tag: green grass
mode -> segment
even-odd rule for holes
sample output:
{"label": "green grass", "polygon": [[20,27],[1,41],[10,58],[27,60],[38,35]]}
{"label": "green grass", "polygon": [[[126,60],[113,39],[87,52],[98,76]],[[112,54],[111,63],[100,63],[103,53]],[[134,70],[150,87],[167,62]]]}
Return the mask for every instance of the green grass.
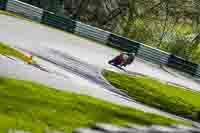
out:
{"label": "green grass", "polygon": [[136,76],[130,76],[122,74],[118,74],[113,72],[107,71],[105,71],[104,75],[109,82],[113,85],[126,93],[131,97],[136,100],[143,103],[160,109],[183,117],[190,118],[194,120],[198,120],[196,112],[200,111],[200,93],[196,93],[187,89],[185,89],[165,84],[158,81],[146,77]]}
{"label": "green grass", "polygon": [[13,56],[18,58],[26,62],[30,61],[29,60],[27,57],[18,51],[12,48],[11,48],[0,42],[0,54],[4,55]]}
{"label": "green grass", "polygon": [[135,123],[144,125],[157,124],[168,125],[178,123],[184,124],[182,122],[178,122],[173,120],[156,115],[139,111],[129,108],[116,105],[103,101],[94,98],[61,91],[54,89],[38,84],[27,81],[21,81],[13,79],[4,78],[0,78],[0,132],[4,132],[8,128],[14,129],[18,129],[30,131],[34,133],[42,133],[42,130],[48,128],[52,130],[57,130],[71,132],[74,128],[91,126],[93,124],[97,122],[102,122],[111,123],[119,125],[130,123]]}
{"label": "green grass", "polygon": [[0,10],[0,14],[5,15],[16,17],[17,15],[14,14],[6,11]]}

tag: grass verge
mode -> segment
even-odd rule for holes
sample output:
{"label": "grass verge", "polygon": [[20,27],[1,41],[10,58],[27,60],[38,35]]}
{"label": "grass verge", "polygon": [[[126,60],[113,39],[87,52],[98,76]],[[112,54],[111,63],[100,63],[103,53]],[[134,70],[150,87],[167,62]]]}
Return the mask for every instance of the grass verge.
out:
{"label": "grass verge", "polygon": [[198,112],[200,111],[200,100],[199,102],[200,93],[193,92],[193,91],[165,84],[158,81],[146,77],[136,76],[130,76],[122,74],[118,74],[113,72],[108,71],[104,71],[104,75],[109,82],[117,88],[118,88],[126,93],[131,97],[136,100],[143,103],[160,109],[183,117],[190,118],[197,121],[199,120]]}
{"label": "grass verge", "polygon": [[4,44],[0,42],[0,54],[5,55],[16,57],[26,62],[30,62],[31,61],[27,58],[29,57],[27,57],[23,54],[16,50],[7,46]]}
{"label": "grass verge", "polygon": [[134,123],[147,125],[154,124],[168,125],[178,123],[184,123],[176,121],[156,115],[148,113],[146,113],[130,108],[119,106],[87,96],[83,96],[71,93],[60,91],[38,84],[27,81],[21,81],[13,79],[5,78],[0,78],[0,120],[1,118],[0,127],[0,132],[5,132],[8,128],[15,129],[20,129],[30,131],[34,133],[41,133],[46,128],[53,130],[57,130],[71,132],[74,128],[88,126],[97,122],[102,122],[111,123],[119,125],[130,123]]}

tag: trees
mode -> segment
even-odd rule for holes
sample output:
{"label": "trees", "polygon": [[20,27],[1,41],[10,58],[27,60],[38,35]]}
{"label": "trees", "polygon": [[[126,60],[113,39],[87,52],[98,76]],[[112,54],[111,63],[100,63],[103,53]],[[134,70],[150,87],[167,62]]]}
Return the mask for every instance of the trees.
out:
{"label": "trees", "polygon": [[[127,14],[121,17],[120,22],[114,32],[121,34],[121,35],[144,43],[158,48],[182,57],[187,60],[200,63],[200,50],[199,46],[200,40],[199,30],[200,30],[199,24],[200,8],[200,0],[185,0],[181,1],[177,0],[145,0],[141,1],[137,0],[129,0],[129,3],[127,7]],[[189,36],[197,36],[190,40]]]}
{"label": "trees", "polygon": [[28,3],[35,6],[42,8],[49,11],[58,13],[63,12],[63,8],[62,8],[64,0],[20,0],[26,3]]}
{"label": "trees", "polygon": [[123,14],[125,10],[126,2],[128,0],[94,0],[96,1],[90,0],[65,0],[64,4],[65,12],[66,15],[72,17],[73,19],[77,19],[86,23],[111,31],[116,24],[117,24],[117,20],[119,16]]}

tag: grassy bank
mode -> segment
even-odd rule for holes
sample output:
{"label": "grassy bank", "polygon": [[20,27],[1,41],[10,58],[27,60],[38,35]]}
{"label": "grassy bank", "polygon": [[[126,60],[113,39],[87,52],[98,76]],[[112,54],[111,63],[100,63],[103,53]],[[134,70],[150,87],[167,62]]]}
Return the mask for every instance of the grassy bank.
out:
{"label": "grassy bank", "polygon": [[11,48],[0,42],[0,54],[5,55],[16,57],[26,62],[30,61],[29,60],[28,58],[18,51],[12,48]]}
{"label": "grassy bank", "polygon": [[10,16],[16,17],[17,15],[14,14],[6,11],[0,10],[0,14]]}
{"label": "grassy bank", "polygon": [[41,133],[43,129],[47,128],[51,129],[62,130],[70,132],[75,128],[85,126],[89,126],[97,122],[106,122],[121,125],[128,123],[133,123],[149,125],[150,124],[158,124],[169,125],[173,123],[179,123],[179,122],[156,115],[152,114],[146,113],[125,107],[118,106],[113,104],[102,101],[91,97],[78,95],[70,93],[60,91],[41,85],[26,81],[21,81],[13,79],[0,78],[0,120],[1,118],[0,127],[0,132],[4,132],[7,128],[20,129],[31,131],[35,133]]}
{"label": "grassy bank", "polygon": [[131,97],[136,100],[138,101],[146,104],[160,109],[180,116],[190,118],[194,120],[198,120],[197,116],[198,117],[196,112],[200,111],[200,100],[199,102],[200,93],[196,93],[185,89],[169,85],[167,85],[158,81],[145,77],[133,76],[129,76],[108,71],[107,70],[104,74],[104,75],[109,82],[116,87],[125,92]]}

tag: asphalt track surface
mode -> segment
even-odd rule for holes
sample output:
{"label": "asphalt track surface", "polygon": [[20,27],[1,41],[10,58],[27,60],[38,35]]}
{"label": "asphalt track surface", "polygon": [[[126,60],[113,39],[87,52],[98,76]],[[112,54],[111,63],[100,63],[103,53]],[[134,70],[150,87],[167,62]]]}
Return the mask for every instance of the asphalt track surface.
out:
{"label": "asphalt track surface", "polygon": [[[35,23],[3,15],[0,15],[0,41],[5,43],[24,52],[33,54],[37,57],[36,60],[42,67],[30,66],[17,59],[4,56],[0,56],[0,76],[9,77],[25,80],[29,80],[44,84],[53,87],[68,91],[91,96],[114,103],[135,108],[147,112],[159,114],[168,117],[178,119],[182,119],[182,118],[172,115],[150,107],[143,105],[132,100],[126,95],[110,85],[103,77],[101,74],[102,70],[105,69],[121,72],[123,72],[107,64],[107,61],[115,56],[119,53],[118,51],[89,40],[45,26]],[[126,70],[130,73],[137,73],[145,75],[161,80],[178,84],[185,86],[196,91],[199,91],[200,84],[190,79],[180,75],[173,75],[163,70],[158,66],[144,61],[137,58],[133,65],[129,66]]]}

